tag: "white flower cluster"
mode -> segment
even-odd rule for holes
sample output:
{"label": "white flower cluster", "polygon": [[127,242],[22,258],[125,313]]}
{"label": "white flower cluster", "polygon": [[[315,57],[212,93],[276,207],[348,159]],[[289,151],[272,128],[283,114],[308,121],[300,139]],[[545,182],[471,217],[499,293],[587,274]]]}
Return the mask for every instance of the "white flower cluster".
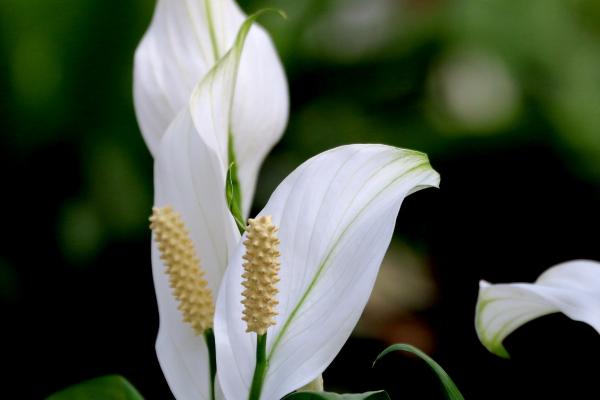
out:
{"label": "white flower cluster", "polygon": [[[139,126],[155,163],[155,207],[170,207],[179,214],[189,233],[189,239],[202,264],[204,285],[216,300],[212,335],[197,335],[191,322],[185,324],[172,291],[155,231],[152,247],[153,272],[161,322],[155,351],[174,396],[179,400],[248,399],[277,400],[318,378],[345,343],[365,306],[393,232],[397,214],[404,197],[425,187],[438,187],[439,175],[432,169],[425,154],[383,145],[351,145],[338,147],[309,159],[283,180],[257,218],[268,215],[278,229],[279,250],[276,312],[264,335],[248,332],[243,317],[244,234],[238,229],[249,216],[260,164],[284,132],[288,117],[289,99],[285,73],[267,32],[254,23],[258,13],[247,18],[233,0],[159,0],[151,23],[135,54],[134,99]],[[492,351],[506,356],[501,341],[514,329],[533,318],[559,310],[600,330],[600,269],[597,262],[581,261],[553,268],[532,285],[482,285],[476,325],[482,342]],[[171,254],[169,260],[176,264],[178,255]],[[257,357],[257,345],[263,354]]]}

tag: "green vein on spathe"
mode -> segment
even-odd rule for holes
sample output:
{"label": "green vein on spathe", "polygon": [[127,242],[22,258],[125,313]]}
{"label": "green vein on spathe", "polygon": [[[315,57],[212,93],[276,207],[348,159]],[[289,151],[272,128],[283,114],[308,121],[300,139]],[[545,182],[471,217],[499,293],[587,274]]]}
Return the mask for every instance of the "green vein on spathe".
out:
{"label": "green vein on spathe", "polygon": [[[245,41],[251,27],[258,17],[265,13],[273,11],[279,13],[282,17],[286,18],[285,13],[275,9],[268,8],[266,9],[262,9],[247,17],[245,21],[241,25],[239,29],[234,43],[230,49],[220,58],[217,61],[205,76],[197,85],[194,90],[192,96],[192,101],[198,96],[199,88],[212,79],[213,79],[216,73],[226,62],[230,55],[235,57],[234,70],[234,77],[233,88],[235,88],[240,61]],[[233,94],[231,98],[233,104]]]}
{"label": "green vein on spathe", "polygon": [[[216,41],[216,36],[213,22],[212,21],[212,11],[209,0],[205,0],[205,6],[213,50],[214,54],[217,59],[215,64],[206,75],[204,79],[198,84],[194,90],[190,104],[191,109],[200,94],[200,88],[214,79],[218,70],[226,65],[231,57],[233,57],[233,79],[229,105],[230,113],[228,124],[230,126],[231,114],[231,110],[233,103],[238,72],[245,41],[252,25],[258,17],[267,12],[274,11],[278,13],[285,18],[285,14],[281,11],[270,9],[263,9],[247,17],[241,25],[239,29],[234,43],[231,49],[221,58],[219,58],[219,50]],[[225,185],[225,194],[228,206],[233,217],[241,234],[245,229],[243,214],[242,192],[238,177],[238,167],[234,147],[234,134],[228,129],[227,146],[227,154],[229,162]]]}
{"label": "green vein on spathe", "polygon": [[[217,60],[217,61],[201,81],[197,85],[194,89],[190,103],[190,108],[192,108],[200,92],[200,88],[212,80],[213,80],[218,70],[226,64],[230,56],[234,58],[234,69],[232,91],[235,88],[237,79],[237,74],[239,67],[242,51],[246,38],[251,27],[254,22],[265,10],[261,10],[247,18],[242,24],[239,29],[234,43],[224,56]],[[233,94],[232,92],[229,108],[233,102]]]}
{"label": "green vein on spathe", "polygon": [[[373,201],[382,193],[400,179],[415,171],[429,167],[430,169],[430,164],[425,155],[425,161],[409,169],[394,179],[372,197],[366,205],[361,209],[344,229],[328,252],[324,260],[319,266],[315,275],[309,285],[285,322],[282,328],[279,332],[271,349],[267,358],[270,361],[275,351],[297,313],[306,300],[308,296],[315,286],[333,253],[339,243],[356,220]],[[404,157],[404,155],[386,164],[390,165]],[[422,157],[422,153],[414,152]]]}
{"label": "green vein on spathe", "polygon": [[220,58],[220,53],[216,37],[216,33],[213,18],[212,8],[211,4],[211,0],[204,0],[206,16],[209,30],[209,35],[214,58],[215,58],[215,62],[218,62]]}

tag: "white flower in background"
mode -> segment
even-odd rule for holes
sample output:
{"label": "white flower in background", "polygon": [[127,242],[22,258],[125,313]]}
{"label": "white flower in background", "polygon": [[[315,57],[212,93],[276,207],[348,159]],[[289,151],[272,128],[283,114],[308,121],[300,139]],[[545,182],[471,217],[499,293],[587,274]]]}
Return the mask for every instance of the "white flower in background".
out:
{"label": "white flower in background", "polygon": [[446,126],[444,130],[454,134],[468,135],[479,134],[494,134],[512,125],[520,113],[522,104],[520,89],[509,67],[502,58],[494,54],[478,49],[462,48],[451,52],[444,57],[432,74],[429,87],[430,95],[434,105],[441,114],[437,118],[442,120]]}
{"label": "white flower in background", "polygon": [[523,283],[501,284],[492,285],[484,281],[480,282],[480,289],[476,312],[476,331],[483,345],[491,352],[499,356],[508,358],[509,355],[502,343],[505,338],[519,327],[536,318],[553,313],[560,312],[574,320],[587,323],[600,334],[600,262],[586,260],[577,260],[560,264],[547,270],[532,284]]}
{"label": "white flower in background", "polygon": [[[252,25],[256,14],[242,24],[230,50],[225,53],[188,96],[188,100],[161,137],[145,136],[155,155],[155,212],[153,217],[154,235],[152,247],[152,266],[160,318],[160,326],[156,346],[157,356],[164,374],[176,399],[211,399],[211,387],[208,339],[202,336],[203,330],[211,328],[189,320],[199,313],[209,321],[210,310],[198,310],[217,296],[220,283],[228,262],[228,256],[239,242],[240,234],[226,200],[226,179],[231,160],[229,148],[232,136],[236,146],[241,145],[244,152],[236,152],[240,183],[246,211],[248,210],[259,164],[274,141],[273,121],[278,120],[278,136],[287,115],[287,94],[284,81],[278,72],[280,67],[277,60],[261,55],[260,47],[267,38]],[[252,70],[244,71],[244,59],[261,63],[256,80],[265,86],[277,85],[282,98],[277,99],[265,97],[265,88],[256,89],[256,98],[250,93],[254,83],[242,78]],[[161,0],[159,4],[154,24],[162,13],[179,11],[184,1],[176,0],[171,1]],[[159,38],[171,41],[177,39],[172,35],[187,25],[183,22],[178,26],[174,20],[165,36],[147,41],[160,43]],[[179,287],[205,281],[207,292],[200,295],[188,287]],[[264,74],[273,72],[273,80],[263,81]],[[179,39],[187,38],[192,32],[186,32]],[[216,3],[221,5],[234,3],[222,1]],[[252,32],[259,32],[252,42]],[[277,61],[276,66],[271,65],[269,61]],[[246,54],[257,54],[255,59]],[[162,78],[171,77],[172,71]],[[195,297],[187,304],[190,295]],[[181,252],[177,257],[171,252]],[[246,91],[238,90],[241,85]]]}
{"label": "white flower in background", "polygon": [[[134,69],[134,100],[137,119],[148,147],[155,157],[159,151],[160,140],[176,116],[188,106],[195,87],[201,80],[206,79],[209,72],[233,45],[239,30],[246,17],[233,0],[158,0],[151,24],[136,51]],[[236,76],[230,79],[237,80],[231,102],[223,112],[228,112],[228,129],[212,133],[220,135],[218,153],[227,165],[235,160],[239,173],[243,214],[248,214],[259,168],[265,156],[282,135],[288,116],[288,94],[286,78],[280,61],[269,37],[261,27],[253,26],[249,32]],[[228,154],[228,147],[231,143],[235,159]],[[202,118],[211,118],[211,114],[205,111]],[[218,93],[221,97],[230,93]]]}
{"label": "white flower in background", "polygon": [[[250,399],[277,400],[317,378],[330,363],[348,338],[357,322],[370,294],[381,262],[391,240],[399,208],[405,196],[423,188],[439,185],[439,175],[430,167],[426,154],[382,145],[349,145],[330,150],[305,162],[281,183],[257,218],[278,226],[277,239],[270,239],[268,249],[251,251],[260,255],[263,263],[276,255],[280,256],[268,272],[265,263],[265,282],[276,283],[275,290],[269,285],[261,293],[271,293],[276,297],[271,301],[252,294],[250,283],[256,278],[248,268],[252,261],[243,242],[234,250],[219,292],[215,317],[215,330],[219,384],[228,400]],[[248,397],[255,373],[257,353],[257,333],[246,333],[247,328],[253,332],[268,332],[262,336],[265,357],[261,395]],[[242,318],[251,319],[243,306],[259,302],[267,312],[255,318],[264,323],[257,328],[245,323]],[[244,242],[261,246],[248,230]],[[272,228],[261,228],[266,241]],[[278,277],[273,277],[273,271],[278,271]]]}

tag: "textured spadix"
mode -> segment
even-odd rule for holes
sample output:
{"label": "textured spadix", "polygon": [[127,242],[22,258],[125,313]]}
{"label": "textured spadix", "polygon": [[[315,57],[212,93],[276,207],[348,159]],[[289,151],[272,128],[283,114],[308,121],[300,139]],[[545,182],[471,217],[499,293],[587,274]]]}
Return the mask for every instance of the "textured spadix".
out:
{"label": "textured spadix", "polygon": [[[227,146],[227,135],[238,68],[246,37],[256,17],[252,17],[243,24],[232,48],[227,52],[194,90],[190,103],[177,116],[161,139],[155,159],[155,204],[161,205],[168,204],[180,213],[188,228],[191,240],[202,259],[202,265],[209,288],[216,297],[232,249],[239,243],[240,236],[225,199],[227,160],[223,158],[221,149]],[[192,327],[181,321],[178,305],[171,293],[156,241],[153,241],[153,272],[160,317],[160,327],[156,345],[157,355],[164,374],[175,397],[179,400],[209,399],[209,362],[205,339],[196,335]]]}
{"label": "textured spadix", "polygon": [[169,277],[173,295],[179,302],[179,309],[183,316],[183,320],[192,326],[197,335],[202,335],[207,329],[212,327],[214,312],[214,304],[211,292],[204,277],[204,273],[201,269],[200,262],[186,228],[179,214],[169,207],[154,207],[150,220],[150,224],[161,255],[161,259],[166,266],[166,272]]}
{"label": "textured spadix", "polygon": [[280,268],[279,258],[280,254],[278,250],[279,242],[276,236],[277,228],[273,224],[270,216],[263,216],[250,220],[246,231],[247,235],[243,243],[246,249],[243,259],[245,260],[243,264],[244,272],[242,276],[244,280],[242,284],[244,288],[242,304],[244,305],[243,318],[247,325],[247,332],[254,332],[260,335],[265,334],[269,326],[274,325],[274,318],[277,314],[276,309],[277,302],[276,297],[278,291],[276,285],[279,281],[278,273]]}
{"label": "textured spadix", "polygon": [[[278,314],[268,333],[267,352],[268,366],[262,390],[261,400],[277,400],[315,379],[328,366],[347,339],[360,316],[370,294],[381,262],[391,239],[400,206],[405,196],[422,188],[439,185],[439,175],[430,167],[426,154],[382,145],[350,145],[327,151],[305,162],[281,183],[259,215],[271,215],[273,222],[279,229],[281,261]],[[246,325],[239,317],[243,311],[241,294],[244,246],[240,245],[233,253],[218,296],[215,318],[215,331],[220,384],[227,399],[247,399],[255,367],[256,337],[246,332]]]}
{"label": "textured spadix", "polygon": [[547,270],[533,283],[490,284],[484,281],[481,282],[477,305],[475,326],[480,340],[489,351],[506,359],[509,355],[503,345],[503,341],[507,336],[526,323],[536,318],[553,313],[560,312],[572,319],[587,323],[600,333],[600,262],[588,260],[576,260],[557,265]]}

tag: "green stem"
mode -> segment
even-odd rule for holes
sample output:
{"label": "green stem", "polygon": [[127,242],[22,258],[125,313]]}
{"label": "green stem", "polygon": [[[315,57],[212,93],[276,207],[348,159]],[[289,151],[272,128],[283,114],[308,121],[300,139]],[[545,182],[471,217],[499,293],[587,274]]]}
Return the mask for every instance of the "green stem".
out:
{"label": "green stem", "polygon": [[208,349],[209,356],[210,374],[210,382],[211,400],[215,400],[215,388],[214,386],[217,367],[216,358],[215,339],[213,329],[209,327],[204,333],[204,335]]}
{"label": "green stem", "polygon": [[257,335],[257,340],[256,363],[254,375],[249,395],[249,400],[260,400],[261,393],[264,379],[266,371],[268,366],[268,362],[266,356],[266,351],[267,335],[266,333],[262,335]]}
{"label": "green stem", "polygon": [[238,168],[234,148],[234,138],[232,133],[230,132],[228,136],[228,156],[230,164],[227,174],[226,191],[226,195],[228,206],[241,234],[243,234],[246,227],[243,221],[244,221],[242,209],[242,199],[241,186],[238,179]]}

